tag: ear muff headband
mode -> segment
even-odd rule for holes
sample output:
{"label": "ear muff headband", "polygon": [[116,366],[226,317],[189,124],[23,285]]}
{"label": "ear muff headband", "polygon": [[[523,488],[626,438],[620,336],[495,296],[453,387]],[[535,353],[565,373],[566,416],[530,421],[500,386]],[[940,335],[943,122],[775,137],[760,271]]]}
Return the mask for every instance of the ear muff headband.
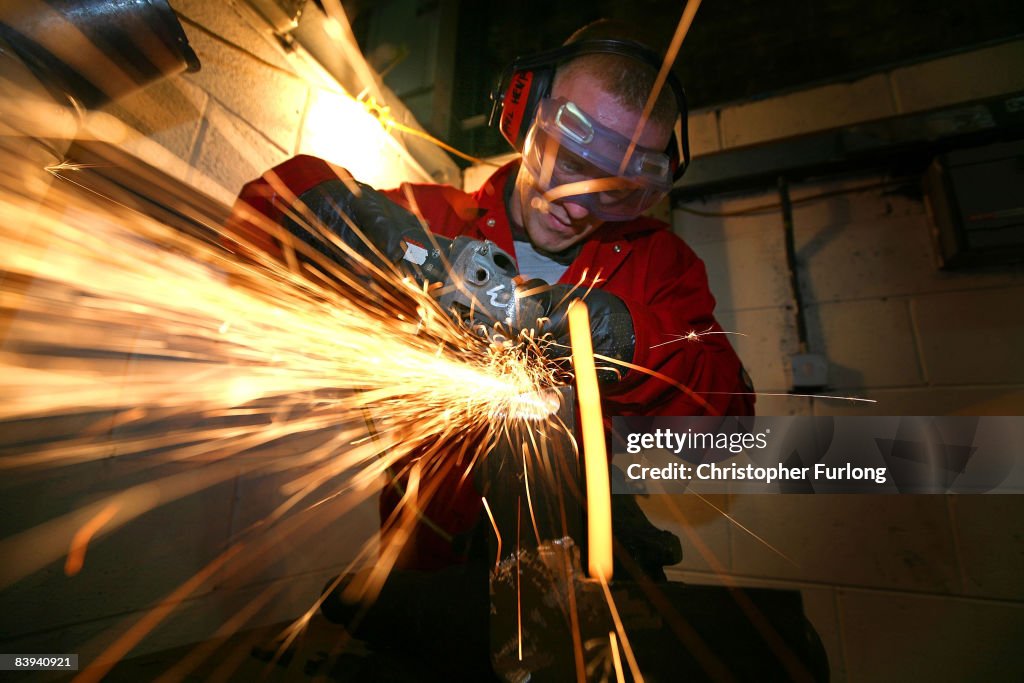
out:
{"label": "ear muff headband", "polygon": [[[525,57],[516,58],[506,70],[491,96],[493,103],[489,124],[495,126],[495,121],[506,140],[518,151],[522,151],[526,136],[541,100],[550,95],[556,70],[559,65],[585,54],[615,54],[630,58],[648,65],[658,72],[663,62],[657,53],[638,43],[626,40],[602,39],[581,41]],[[673,168],[673,179],[677,180],[682,176],[690,162],[688,135],[688,110],[685,92],[671,70],[665,82],[675,97],[681,125],[678,139],[673,132],[666,150]]]}

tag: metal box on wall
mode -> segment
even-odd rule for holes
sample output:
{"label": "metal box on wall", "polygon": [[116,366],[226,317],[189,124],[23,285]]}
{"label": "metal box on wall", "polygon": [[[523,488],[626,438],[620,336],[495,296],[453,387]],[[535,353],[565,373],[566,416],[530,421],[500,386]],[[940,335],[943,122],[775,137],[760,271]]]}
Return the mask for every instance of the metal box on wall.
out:
{"label": "metal box on wall", "polygon": [[1012,142],[971,149],[956,150],[937,157],[928,169],[925,179],[926,194],[933,223],[933,238],[942,268],[956,268],[1014,263],[1024,261],[1024,139]]}

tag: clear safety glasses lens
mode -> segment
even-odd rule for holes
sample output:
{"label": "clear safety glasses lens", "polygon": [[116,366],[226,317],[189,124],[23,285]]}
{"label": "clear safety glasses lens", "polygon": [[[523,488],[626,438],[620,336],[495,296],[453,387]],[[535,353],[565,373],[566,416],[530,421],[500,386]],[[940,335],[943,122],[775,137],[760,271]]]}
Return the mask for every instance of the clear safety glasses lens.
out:
{"label": "clear safety glasses lens", "polygon": [[591,213],[605,220],[627,220],[637,216],[661,199],[671,187],[671,168],[665,152],[634,146],[627,163],[623,164],[630,140],[594,121],[574,104],[562,99],[541,101],[537,116],[528,133],[523,152],[524,164],[549,201],[566,200],[585,206]]}

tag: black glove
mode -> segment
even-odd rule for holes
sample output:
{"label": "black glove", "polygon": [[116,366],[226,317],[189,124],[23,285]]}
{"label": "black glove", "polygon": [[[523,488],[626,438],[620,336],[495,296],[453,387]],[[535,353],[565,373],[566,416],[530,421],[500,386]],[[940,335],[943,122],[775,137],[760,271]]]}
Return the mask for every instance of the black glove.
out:
{"label": "black glove", "polygon": [[[528,302],[519,303],[514,296],[518,272],[513,258],[492,243],[461,236],[453,240],[431,234],[417,217],[369,186],[357,183],[358,193],[340,180],[329,180],[300,195],[299,200],[313,215],[319,226],[333,232],[355,253],[379,267],[396,266],[420,283],[439,283],[445,286],[435,290],[438,303],[452,318],[475,328],[482,323],[485,337],[494,323],[502,325],[507,332],[521,329],[526,318],[535,320],[539,315]],[[304,224],[309,219],[301,211],[282,222],[285,228],[335,262],[351,267],[351,258],[335,246],[317,237]]]}
{"label": "black glove", "polygon": [[[431,234],[416,216],[365,184],[355,183],[358,193],[352,191],[348,185],[340,180],[328,180],[300,195],[298,199],[314,217],[317,225],[334,233],[357,254],[378,266],[396,265],[420,282],[443,282],[446,277],[445,262],[453,241]],[[334,246],[315,235],[309,228],[309,213],[300,209],[286,216],[282,224],[290,232],[335,262],[347,264],[351,259]],[[359,236],[359,231],[365,236],[365,240]]]}
{"label": "black glove", "polygon": [[[604,290],[596,289],[587,290],[570,285],[556,284],[542,294],[546,299],[545,314],[549,321],[540,326],[540,332],[549,334],[554,342],[545,347],[545,354],[555,360],[568,358],[571,354],[568,318],[568,307],[575,299],[582,299],[588,308],[592,341],[595,354],[630,363],[634,358],[635,334],[632,318],[626,305],[619,297]],[[618,381],[625,375],[627,369],[597,359],[599,381],[606,383]]]}

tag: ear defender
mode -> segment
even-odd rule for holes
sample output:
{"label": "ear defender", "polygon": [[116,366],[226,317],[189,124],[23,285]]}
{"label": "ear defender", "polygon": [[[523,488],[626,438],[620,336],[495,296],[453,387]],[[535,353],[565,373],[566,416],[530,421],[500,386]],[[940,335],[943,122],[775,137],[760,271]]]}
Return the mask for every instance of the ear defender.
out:
{"label": "ear defender", "polygon": [[[581,41],[530,56],[516,58],[503,74],[491,96],[492,109],[488,125],[496,125],[503,136],[515,150],[522,152],[528,131],[535,117],[540,101],[550,95],[556,69],[559,65],[576,57],[588,54],[615,54],[630,58],[659,70],[662,64],[662,58],[650,49],[634,41],[604,39]],[[681,178],[690,162],[688,135],[688,110],[685,92],[671,70],[665,83],[674,95],[679,113],[679,119],[665,151],[670,160],[674,180]]]}

